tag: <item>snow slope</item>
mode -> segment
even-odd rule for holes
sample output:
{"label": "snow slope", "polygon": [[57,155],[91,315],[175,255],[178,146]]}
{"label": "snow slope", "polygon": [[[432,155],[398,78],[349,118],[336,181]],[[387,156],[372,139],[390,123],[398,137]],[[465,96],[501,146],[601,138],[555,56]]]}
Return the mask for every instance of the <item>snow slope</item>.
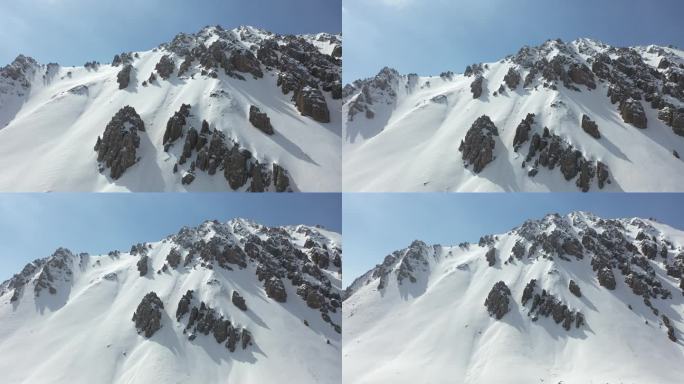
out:
{"label": "snow slope", "polygon": [[[550,215],[541,220],[531,221],[509,232],[481,241],[483,245],[463,243],[457,246],[432,246],[416,241],[408,248],[389,255],[383,263],[357,279],[347,290],[348,296],[343,303],[343,383],[349,383],[610,383],[681,383],[680,367],[684,359],[683,331],[684,301],[679,279],[666,274],[664,264],[673,265],[676,257],[684,258],[684,232],[649,220],[633,219],[606,221],[587,213],[577,212],[564,217]],[[584,247],[582,259],[548,250],[542,246],[533,251],[523,232],[527,231],[533,237],[559,229],[571,238],[581,239],[590,229],[607,234],[617,228],[627,241],[637,245],[650,239],[634,240],[640,231],[655,237],[658,245],[668,248],[667,259],[660,256],[646,262],[653,267],[655,281],[672,294],[669,298],[649,297],[652,308],[646,306],[643,298],[633,293],[618,269],[614,269],[617,285],[613,291],[599,284],[591,265],[597,256]],[[529,315],[532,300],[524,305],[520,302],[524,289],[531,279],[537,279],[536,294],[544,289],[573,311],[584,314],[584,325],[566,330],[551,317]],[[509,310],[499,321],[490,316],[484,303],[494,284],[502,280],[511,290]],[[527,245],[529,254],[518,259],[511,254],[517,240]],[[675,343],[669,340],[661,315],[667,315],[674,327]],[[571,294],[568,287],[571,278],[580,286],[581,298]],[[496,248],[496,261],[490,267],[484,256],[492,248]],[[642,271],[634,264],[630,264],[632,272]]]}
{"label": "snow slope", "polygon": [[[71,251],[60,249],[52,257],[32,263],[39,266],[36,271],[15,276],[14,287],[11,279],[0,286],[0,367],[3,383],[282,383],[284,375],[294,383],[339,383],[341,336],[295,293],[297,288],[284,278],[287,302],[281,303],[269,298],[255,275],[256,268],[269,260],[279,263],[291,254],[279,256],[264,252],[265,258],[258,261],[249,257],[245,269],[233,264],[222,268],[216,261],[204,262],[196,257],[187,265],[183,263],[175,269],[165,263],[172,248],[180,249],[184,259],[189,249],[179,244],[199,246],[200,240],[218,238],[241,246],[254,241],[250,236],[255,236],[267,242],[269,238],[287,239],[289,245],[301,250],[308,256],[317,247],[324,245],[332,250],[340,245],[341,235],[321,228],[301,226],[269,228],[238,218],[227,223],[207,222],[195,229],[183,229],[176,235],[138,247],[150,258],[147,276],[140,276],[136,264],[141,259],[141,253],[111,252],[109,255],[72,254]],[[187,317],[176,322],[176,309],[180,299],[188,290],[195,290],[195,297],[229,318],[233,324],[251,331],[254,344],[243,350],[240,346],[232,353],[210,335],[199,334],[191,341],[183,330]],[[155,292],[163,301],[162,328],[149,339],[137,333],[131,318],[141,300],[148,292]],[[321,268],[321,279],[304,275],[311,284],[330,283],[330,292],[339,295],[341,270],[333,266]],[[38,291],[41,275],[48,267],[54,294],[48,292],[48,288]],[[233,290],[244,296],[248,310],[243,312],[230,302]],[[340,324],[340,311],[328,313],[336,324]],[[24,288],[17,288],[16,276],[25,276]],[[303,247],[309,238],[318,245],[312,248]],[[60,269],[57,260],[61,258],[66,266]],[[19,290],[16,301],[10,301],[15,292]]]}
{"label": "snow slope", "polygon": [[[590,161],[601,161],[609,166],[612,183],[601,189],[594,182],[591,191],[684,191],[684,163],[672,153],[684,154],[684,139],[658,118],[659,111],[642,101],[648,123],[648,129],[638,129],[624,122],[618,107],[606,96],[611,83],[595,77],[596,89],[591,90],[579,84],[577,91],[566,87],[560,83],[537,78],[528,87],[522,84],[534,62],[522,63],[520,57],[526,55],[537,61],[563,56],[573,62],[591,67],[600,53],[605,53],[615,60],[626,52],[589,39],[580,39],[567,44],[550,41],[539,47],[524,47],[516,57],[510,56],[500,61],[484,64],[483,94],[475,100],[470,87],[476,77],[446,72],[438,76],[401,75],[394,70],[385,68],[374,78],[357,81],[345,87],[343,114],[343,186],[345,191],[464,191],[475,192],[498,191],[578,191],[574,181],[567,181],[559,172],[540,167],[536,176],[528,177],[531,165],[520,166],[527,153],[527,145],[515,153],[512,142],[518,125],[530,112],[536,115],[531,134],[547,127],[581,152]],[[493,160],[479,175],[464,166],[458,146],[475,120],[482,115],[488,115],[499,130]],[[664,78],[666,69],[657,68],[662,58],[672,60],[673,79],[684,77],[684,51],[672,48],[650,46],[632,48],[645,63]],[[597,123],[602,137],[597,140],[585,133],[579,125],[584,113]],[[499,91],[510,68],[521,75],[520,84],[513,90]],[[662,96],[676,108],[684,108],[684,95],[678,97]],[[662,89],[664,82],[658,79],[654,85]],[[684,80],[679,82],[679,90],[684,89]],[[637,93],[643,92],[634,86]]]}
{"label": "snow slope", "polygon": [[[261,65],[264,76],[258,79],[246,73],[245,80],[229,76],[220,69],[216,78],[200,74],[200,66],[196,60],[186,74],[178,77],[177,68],[183,58],[173,54],[167,44],[148,51],[134,53],[132,84],[120,91],[116,76],[123,67],[104,64],[94,68],[33,65],[28,74],[30,88],[14,87],[3,93],[0,87],[0,191],[224,191],[230,189],[224,177],[199,172],[191,185],[181,185],[181,178],[191,164],[181,165],[178,173],[172,172],[183,146],[182,141],[167,153],[162,140],[167,122],[183,103],[192,105],[190,124],[198,130],[203,119],[246,149],[263,164],[277,163],[289,172],[291,189],[295,191],[339,191],[341,176],[341,100],[332,99],[330,92],[324,92],[330,115],[330,123],[321,123],[302,115],[291,100],[292,94],[286,95],[276,86],[279,70]],[[99,172],[94,145],[115,113],[125,105],[133,106],[146,124],[137,154],[141,159],[118,180],[112,180],[107,173]],[[241,27],[230,31],[221,30],[220,34],[228,34],[244,49],[255,49],[265,41],[273,39],[283,42],[284,37],[251,27]],[[268,137],[248,122],[250,105],[256,105],[269,116],[276,133]],[[163,55],[172,55],[176,68],[170,78],[143,86]],[[196,34],[207,47],[219,39],[219,31],[214,27],[208,27]],[[315,42],[319,50],[329,52],[335,44],[316,40],[314,36],[303,36],[306,41]]]}

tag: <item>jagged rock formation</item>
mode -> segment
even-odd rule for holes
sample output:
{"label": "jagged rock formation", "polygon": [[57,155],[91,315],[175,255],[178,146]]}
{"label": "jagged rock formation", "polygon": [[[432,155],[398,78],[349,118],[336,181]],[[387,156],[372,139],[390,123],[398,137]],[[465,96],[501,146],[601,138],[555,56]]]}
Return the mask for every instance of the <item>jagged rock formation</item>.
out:
{"label": "jagged rock formation", "polygon": [[511,294],[510,290],[503,281],[499,281],[493,286],[484,303],[485,306],[490,315],[499,320],[510,311],[509,302]]}
{"label": "jagged rock formation", "polygon": [[233,292],[231,300],[234,305],[243,311],[247,311],[247,306],[245,300],[237,291],[233,291]]}
{"label": "jagged rock formation", "polygon": [[586,115],[582,116],[581,126],[584,131],[588,134],[596,139],[598,139],[601,137],[597,124]]}
{"label": "jagged rock formation", "polygon": [[164,55],[156,65],[155,69],[160,76],[164,80],[168,79],[175,70],[175,64],[173,60],[170,55]]}
{"label": "jagged rock formation", "polygon": [[473,99],[479,99],[483,92],[483,85],[484,77],[482,76],[477,76],[470,86],[471,92],[473,95]]}
{"label": "jagged rock formation", "polygon": [[473,164],[473,173],[480,173],[488,164],[494,160],[494,156],[493,152],[495,148],[494,136],[498,136],[498,132],[497,128],[487,115],[483,115],[475,121],[467,133],[464,139],[459,146],[459,151],[462,152],[462,158],[466,166]]}
{"label": "jagged rock formation", "polygon": [[132,320],[135,322],[135,326],[139,333],[144,335],[145,338],[150,338],[162,327],[161,320],[164,306],[160,298],[156,294],[155,292],[150,292],[143,298],[136,311],[134,312]]}
{"label": "jagged rock formation", "polygon": [[522,145],[529,140],[529,132],[531,131],[534,121],[535,115],[530,113],[526,117],[521,123],[517,126],[515,136],[513,142],[514,150],[517,152]]}
{"label": "jagged rock formation", "polygon": [[140,138],[137,131],[145,131],[145,127],[144,123],[133,107],[125,106],[114,115],[111,121],[107,124],[102,138],[98,137],[94,150],[98,153],[97,160],[101,165],[101,172],[105,167],[110,169],[110,176],[115,180],[121,177],[126,170],[137,162],[136,150],[140,144]]}
{"label": "jagged rock formation", "polygon": [[[330,122],[330,116],[325,99],[322,93],[319,89],[306,86],[296,92],[295,91],[296,105],[299,111],[305,116],[310,116],[315,120],[324,123]],[[265,124],[259,123],[257,117],[254,118],[258,121],[252,122],[255,126],[263,130],[260,126]],[[252,121],[252,109],[250,109],[250,121]],[[270,122],[266,121],[266,125],[270,125]]]}
{"label": "jagged rock formation", "polygon": [[183,127],[186,125],[187,119],[190,115],[190,111],[191,107],[189,104],[182,104],[179,110],[168,120],[164,134],[163,139],[163,143],[166,147],[170,143],[172,143],[183,135]]}
{"label": "jagged rock formation", "polygon": [[149,259],[147,255],[143,255],[140,259],[137,264],[137,268],[139,272],[141,277],[147,275],[148,271],[148,269]]}
{"label": "jagged rock formation", "polygon": [[266,113],[261,112],[259,108],[253,105],[249,109],[249,120],[252,125],[268,135],[273,135],[274,131],[269,118]]}
{"label": "jagged rock formation", "polygon": [[504,81],[510,90],[515,90],[518,86],[521,80],[521,76],[520,75],[515,69],[511,67],[508,71],[504,78]]}
{"label": "jagged rock formation", "polygon": [[117,75],[117,81],[119,85],[119,89],[125,89],[129,86],[131,78],[131,74],[133,71],[133,66],[129,64],[125,64],[123,68]]}

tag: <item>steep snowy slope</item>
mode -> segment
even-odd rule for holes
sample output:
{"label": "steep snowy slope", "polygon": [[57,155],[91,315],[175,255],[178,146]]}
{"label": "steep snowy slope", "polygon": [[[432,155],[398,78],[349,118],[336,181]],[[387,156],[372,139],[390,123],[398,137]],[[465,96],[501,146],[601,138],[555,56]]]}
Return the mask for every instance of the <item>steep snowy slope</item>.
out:
{"label": "steep snowy slope", "polygon": [[50,258],[33,261],[22,272],[0,286],[0,367],[3,383],[275,383],[286,377],[294,383],[338,383],[340,379],[341,320],[340,301],[341,255],[341,235],[320,228],[303,226],[265,227],[243,219],[235,219],[227,223],[207,222],[196,228],[185,228],[161,241],[134,245],[129,252],[112,251],[107,255],[76,254],[60,247]]}
{"label": "steep snowy slope", "polygon": [[684,232],[649,220],[637,219],[605,220],[584,212],[576,212],[563,217],[554,214],[532,221],[501,235],[483,236],[478,244],[463,243],[456,246],[427,245],[419,241],[386,257],[384,262],[359,278],[347,289],[343,306],[343,383],[664,383],[681,383],[681,365],[684,360],[684,297]]}
{"label": "steep snowy slope", "polygon": [[[299,36],[277,35],[250,26],[226,31],[220,27],[208,27],[195,34],[180,34],[170,43],[145,52],[133,52],[116,55],[111,65],[91,62],[82,67],[62,67],[56,64],[40,65],[32,59],[21,56],[0,71],[0,191],[199,191],[218,190],[339,191],[341,174],[341,36],[325,34]],[[112,119],[124,106],[131,106],[144,124],[132,132],[137,135],[122,139],[125,130]],[[181,114],[184,103],[190,109]],[[98,145],[106,135],[105,146]]]}
{"label": "steep snowy slope", "polygon": [[[525,47],[516,54],[497,62],[468,66],[464,74],[445,72],[438,76],[401,75],[393,69],[385,68],[374,78],[356,81],[344,87],[343,126],[343,186],[346,191],[600,191],[684,191],[684,165],[679,157],[684,151],[684,52],[678,49],[655,46],[628,48],[616,48],[586,38],[568,43],[552,39],[537,47]],[[474,123],[485,114],[496,128],[490,133],[482,133],[483,125]]]}

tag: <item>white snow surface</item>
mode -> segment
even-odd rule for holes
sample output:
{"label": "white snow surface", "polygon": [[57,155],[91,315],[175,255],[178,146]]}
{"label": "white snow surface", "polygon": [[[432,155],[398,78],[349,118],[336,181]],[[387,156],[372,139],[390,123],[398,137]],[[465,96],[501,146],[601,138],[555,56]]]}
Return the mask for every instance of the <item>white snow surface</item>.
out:
{"label": "white snow surface", "polygon": [[[589,160],[599,160],[608,165],[612,183],[600,190],[595,181],[590,190],[611,192],[684,191],[684,163],[673,155],[673,150],[684,155],[684,140],[657,118],[657,111],[641,100],[648,120],[648,129],[638,129],[624,122],[617,108],[607,96],[607,84],[597,81],[597,88],[591,91],[582,85],[578,93],[559,84],[557,91],[543,87],[536,81],[537,88],[523,88],[522,81],[516,90],[509,90],[495,97],[493,93],[498,89],[510,67],[517,68],[523,80],[529,71],[505,59],[497,62],[485,63],[483,95],[475,100],[469,87],[475,78],[455,73],[451,79],[435,76],[396,75],[391,83],[397,97],[390,97],[385,93],[375,94],[371,109],[375,116],[368,120],[362,111],[349,120],[350,105],[362,92],[346,96],[343,108],[343,189],[352,192],[421,192],[438,191],[461,192],[540,192],[579,191],[574,181],[566,181],[560,172],[542,167],[534,178],[528,177],[529,167],[520,166],[527,153],[527,146],[516,154],[512,144],[516,128],[529,112],[536,115],[532,133],[546,127],[567,140]],[[479,174],[464,166],[458,147],[476,118],[487,114],[500,131],[494,152],[495,159]],[[676,63],[684,63],[684,51],[672,48],[651,46],[635,48],[648,64],[657,66],[659,58],[653,51],[662,50]],[[607,45],[588,39],[580,39],[567,44],[574,56],[586,61],[585,48],[603,52]],[[580,123],[584,113],[597,123],[602,137],[596,140],[583,131]],[[558,54],[558,49],[549,49],[548,59]],[[678,100],[670,98],[675,105],[682,107]]]}
{"label": "white snow surface", "polygon": [[[236,268],[232,271],[215,266],[213,270],[193,265],[157,274],[174,243],[166,239],[158,242],[149,243],[150,270],[147,276],[141,278],[135,264],[140,258],[123,251],[118,258],[106,255],[75,256],[71,259],[73,271],[71,282],[61,282],[56,295],[50,295],[45,289],[38,298],[33,294],[33,282],[27,283],[23,296],[18,302],[10,303],[11,291],[0,297],[0,382],[8,384],[73,384],[110,383],[114,384],[179,383],[339,383],[341,379],[341,336],[322,320],[319,312],[307,307],[288,280],[284,280],[288,296],[286,303],[279,303],[267,297],[261,283],[256,280],[254,262],[249,262],[246,269]],[[230,319],[232,323],[248,329],[253,335],[254,345],[243,350],[239,347],[232,353],[212,336],[199,335],[193,342],[183,332],[184,324],[177,323],[175,313],[179,300],[187,290],[195,290],[195,300],[201,300]],[[142,298],[152,290],[163,300],[162,328],[149,339],[138,334],[131,318]],[[341,246],[341,237],[338,233],[313,227],[294,226],[285,228],[300,248],[305,240],[299,229],[307,228],[319,232],[327,246]],[[257,233],[256,226],[244,219],[235,219],[229,223],[236,241],[250,233]],[[238,290],[246,301],[249,311],[241,312],[231,302],[232,290]],[[341,274],[326,272],[334,288],[340,289]],[[342,316],[338,311],[332,317],[338,325]]]}
{"label": "white snow surface", "polygon": [[[191,164],[180,165],[177,174],[172,171],[182,148],[182,139],[169,154],[163,151],[162,139],[168,119],[185,103],[192,106],[189,124],[199,130],[202,120],[208,120],[211,129],[217,128],[251,152],[263,164],[278,163],[289,172],[291,188],[295,191],[328,192],[341,190],[341,100],[334,100],[328,92],[324,92],[330,113],[330,123],[323,124],[301,115],[291,100],[292,94],[284,95],[276,85],[278,72],[261,66],[265,76],[257,80],[247,73],[245,82],[228,76],[220,69],[217,79],[199,75],[199,63],[195,60],[191,69],[185,76],[177,77],[178,67],[183,58],[175,57],[176,69],[168,80],[162,80],[157,74],[158,82],[144,87],[140,84],[148,78],[163,55],[170,54],[164,46],[138,53],[139,58],[134,59],[130,86],[123,90],[118,89],[117,74],[122,68],[104,64],[96,70],[79,67],[59,67],[52,76],[44,77],[46,66],[37,67],[28,95],[0,95],[0,191],[14,192],[81,191],[113,192],[118,191],[229,191],[230,187],[219,171],[214,177],[200,171],[191,185],[181,185],[181,178]],[[146,125],[136,154],[143,159],[127,170],[119,180],[112,180],[108,172],[99,173],[94,145],[115,113],[125,105],[133,106]],[[272,136],[267,136],[248,122],[250,105],[256,105],[269,116],[276,133]],[[271,36],[268,32],[252,27],[240,27],[233,30],[236,37],[244,35],[257,39]],[[206,36],[205,46],[218,39],[212,27],[199,32]],[[317,40],[315,44],[323,51],[333,50]],[[237,39],[239,44],[248,49],[254,43]],[[310,42],[314,37],[304,36]]]}
{"label": "white snow surface", "polygon": [[[399,286],[396,276],[398,262],[392,267],[385,289],[377,290],[379,279],[370,272],[357,279],[348,289],[350,295],[343,303],[343,384],[399,383],[521,383],[607,384],[650,383],[670,384],[681,383],[680,371],[684,358],[683,329],[684,300],[677,279],[667,276],[661,263],[652,262],[658,279],[674,296],[669,300],[653,300],[654,306],[671,319],[679,339],[676,343],[669,340],[661,320],[645,306],[641,297],[634,295],[616,270],[617,287],[613,292],[599,285],[586,256],[583,261],[525,260],[504,264],[517,238],[512,232],[499,235],[495,245],[498,250],[496,266],[489,267],[484,257],[488,249],[471,243],[467,249],[456,246],[429,246],[426,253],[428,264],[416,276],[416,284],[406,280]],[[580,310],[587,320],[584,327],[566,331],[551,318],[541,317],[534,323],[527,314],[530,304],[524,307],[520,304],[523,288],[533,278],[537,279],[538,286],[557,296],[571,308]],[[496,281],[504,281],[512,292],[510,311],[498,321],[488,315],[483,302]],[[662,224],[644,220],[675,244],[674,255],[684,249],[684,232]],[[581,286],[582,297],[578,298],[567,291],[570,278]],[[624,219],[630,237],[636,234],[636,228]],[[576,219],[585,213],[576,213],[567,218]]]}

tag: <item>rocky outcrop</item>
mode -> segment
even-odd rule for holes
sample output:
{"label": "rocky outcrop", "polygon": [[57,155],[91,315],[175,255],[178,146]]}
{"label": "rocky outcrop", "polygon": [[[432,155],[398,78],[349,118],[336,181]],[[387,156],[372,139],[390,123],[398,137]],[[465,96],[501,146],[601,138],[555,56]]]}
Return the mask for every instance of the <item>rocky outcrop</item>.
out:
{"label": "rocky outcrop", "polygon": [[123,67],[123,68],[117,75],[117,82],[119,85],[119,89],[125,89],[129,86],[130,82],[131,72],[132,74],[133,69],[132,65],[128,64]]}
{"label": "rocky outcrop", "polygon": [[625,123],[627,123],[641,129],[647,129],[647,120],[642,104],[637,100],[629,98],[629,99],[624,100],[620,103],[619,108],[622,117]]}
{"label": "rocky outcrop", "polygon": [[581,291],[580,288],[574,280],[570,280],[569,285],[569,291],[573,294],[578,297],[582,297]]}
{"label": "rocky outcrop", "polygon": [[529,140],[529,132],[531,131],[534,121],[535,115],[531,113],[528,113],[525,119],[517,126],[516,131],[513,142],[514,150],[516,153],[522,145]]}
{"label": "rocky outcrop", "polygon": [[284,192],[288,190],[289,186],[289,179],[287,171],[279,165],[274,163],[272,172],[273,176],[273,181],[275,188],[276,192]]}
{"label": "rocky outcrop", "polygon": [[604,267],[599,270],[597,274],[598,280],[600,285],[605,287],[610,290],[614,290],[616,287],[616,283],[614,275],[612,270],[608,267]]}
{"label": "rocky outcrop", "polygon": [[247,311],[247,306],[245,300],[237,291],[233,291],[232,297],[231,300],[234,305],[238,308],[243,311]]}
{"label": "rocky outcrop", "polygon": [[110,176],[115,180],[121,177],[128,168],[135,164],[137,160],[136,151],[140,143],[140,138],[137,131],[145,131],[144,123],[133,107],[125,106],[115,114],[110,122],[106,126],[103,136],[98,138],[94,150],[98,153],[97,160],[104,167],[110,168]]}
{"label": "rocky outcrop", "polygon": [[287,298],[287,294],[283,282],[278,278],[274,276],[265,281],[264,286],[267,296],[279,302],[286,302]]}
{"label": "rocky outcrop", "polygon": [[521,80],[520,74],[513,68],[511,67],[508,71],[506,75],[504,77],[504,81],[510,90],[515,90],[518,86]]}
{"label": "rocky outcrop", "polygon": [[485,259],[486,259],[489,266],[491,267],[495,265],[496,261],[496,248],[490,248],[485,255]]}
{"label": "rocky outcrop", "polygon": [[184,315],[189,313],[191,304],[193,297],[194,291],[188,290],[181,299],[178,304],[176,314],[176,318],[179,322]]}
{"label": "rocky outcrop", "polygon": [[552,318],[556,324],[560,324],[568,332],[572,327],[579,328],[584,325],[584,316],[579,312],[571,309],[559,299],[545,290],[541,290],[541,294],[535,293],[532,299],[532,304],[528,313],[533,321],[537,321],[540,316]]}
{"label": "rocky outcrop", "polygon": [[135,326],[138,331],[138,333],[143,335],[147,338],[151,338],[162,326],[161,322],[164,306],[160,298],[156,294],[155,292],[149,292],[142,300],[133,315],[132,321],[135,322]]}
{"label": "rocky outcrop", "polygon": [[462,158],[466,166],[473,165],[473,173],[480,173],[488,164],[494,160],[494,151],[495,145],[494,136],[498,136],[498,132],[497,128],[487,115],[483,115],[476,120],[468,131],[465,138],[461,143],[458,150],[462,153]]}
{"label": "rocky outcrop", "polygon": [[581,126],[584,131],[588,134],[596,139],[598,139],[601,137],[597,124],[586,115],[582,115]]}
{"label": "rocky outcrop", "polygon": [[168,264],[171,268],[176,268],[180,265],[181,259],[181,254],[177,248],[172,248],[166,258],[166,260]]}
{"label": "rocky outcrop", "polygon": [[160,61],[156,64],[155,69],[159,75],[162,79],[167,80],[175,71],[175,64],[173,60],[170,55],[165,55],[161,57]]}
{"label": "rocky outcrop", "polygon": [[[315,120],[322,123],[326,123],[330,122],[330,114],[324,97],[322,93],[319,89],[306,86],[295,93],[296,105],[302,115],[311,117]],[[252,113],[250,109],[250,122]]]}
{"label": "rocky outcrop", "polygon": [[148,271],[149,258],[147,255],[143,255],[139,260],[137,263],[137,268],[141,277],[147,275]]}
{"label": "rocky outcrop", "polygon": [[268,135],[274,135],[274,130],[269,118],[266,113],[262,113],[258,107],[251,105],[249,112],[249,120],[252,125]]}
{"label": "rocky outcrop", "polygon": [[482,76],[477,76],[470,86],[471,92],[473,95],[473,99],[479,99],[483,92],[483,85],[484,77]]}
{"label": "rocky outcrop", "polygon": [[183,128],[186,124],[186,119],[190,116],[190,112],[191,106],[188,104],[182,104],[179,111],[175,112],[173,116],[168,120],[165,131],[163,137],[163,143],[165,146],[165,150],[168,150],[167,144],[172,143],[183,135]]}
{"label": "rocky outcrop", "polygon": [[503,281],[499,281],[491,289],[484,303],[490,316],[495,317],[498,321],[505,316],[510,310],[509,305],[511,294],[510,290]]}

